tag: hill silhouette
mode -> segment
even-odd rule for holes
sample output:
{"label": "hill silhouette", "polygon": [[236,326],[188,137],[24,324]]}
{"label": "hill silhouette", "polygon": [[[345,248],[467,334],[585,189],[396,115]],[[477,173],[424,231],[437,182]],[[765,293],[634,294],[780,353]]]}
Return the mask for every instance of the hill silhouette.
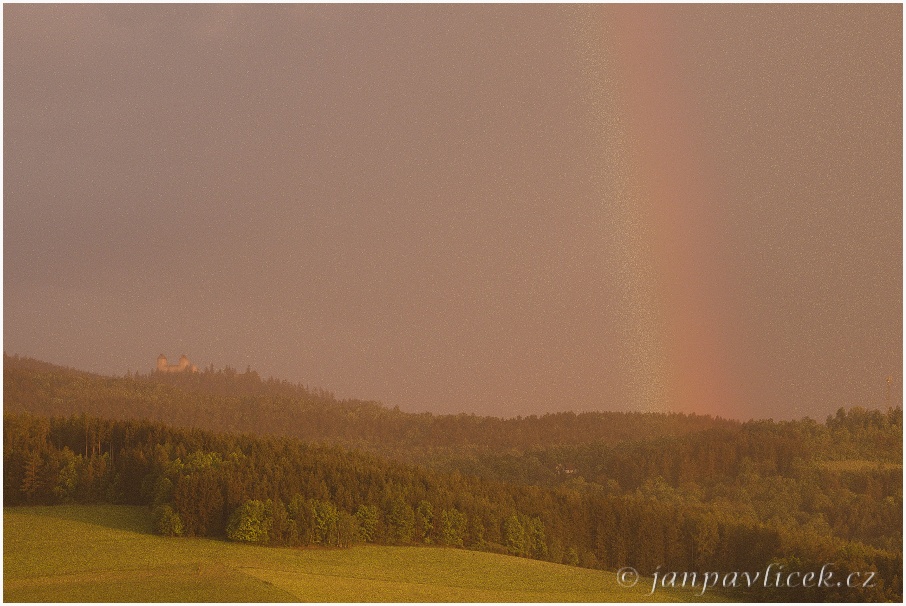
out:
{"label": "hill silhouette", "polygon": [[264,380],[251,368],[242,373],[228,367],[217,371],[211,366],[197,373],[155,373],[117,377],[102,376],[22,357],[4,355],[5,412],[29,412],[45,416],[85,414],[112,419],[145,419],[185,427],[294,437],[308,441],[335,443],[410,460],[428,453],[460,456],[471,454],[522,452],[530,449],[590,443],[613,444],[631,440],[648,440],[717,428],[728,429],[741,426],[739,422],[693,414],[620,412],[553,413],[540,416],[501,418],[470,414],[446,415],[404,412],[373,401],[336,399],[331,393],[273,378]]}

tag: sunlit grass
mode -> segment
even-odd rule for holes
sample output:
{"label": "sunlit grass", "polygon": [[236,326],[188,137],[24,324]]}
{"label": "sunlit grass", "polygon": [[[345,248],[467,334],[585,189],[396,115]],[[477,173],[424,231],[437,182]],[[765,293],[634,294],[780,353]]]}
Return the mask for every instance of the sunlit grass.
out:
{"label": "sunlit grass", "polygon": [[[644,581],[632,589],[619,588],[615,574],[499,555],[445,548],[364,546],[348,549],[303,549],[260,547],[208,539],[179,539],[150,535],[145,508],[103,505],[12,508],[4,508],[4,601],[239,601],[351,601],[517,601],[571,602],[650,601]],[[653,599],[668,601],[698,601],[691,591],[658,591]]]}

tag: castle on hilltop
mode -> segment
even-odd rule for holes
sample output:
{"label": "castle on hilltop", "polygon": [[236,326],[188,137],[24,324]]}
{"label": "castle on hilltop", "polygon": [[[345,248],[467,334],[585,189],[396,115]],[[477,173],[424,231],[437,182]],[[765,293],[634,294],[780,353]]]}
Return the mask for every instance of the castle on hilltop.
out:
{"label": "castle on hilltop", "polygon": [[163,373],[184,372],[198,373],[198,369],[197,366],[191,363],[186,355],[184,353],[179,359],[178,364],[174,365],[169,365],[166,357],[164,354],[160,354],[157,359],[157,365],[156,370]]}

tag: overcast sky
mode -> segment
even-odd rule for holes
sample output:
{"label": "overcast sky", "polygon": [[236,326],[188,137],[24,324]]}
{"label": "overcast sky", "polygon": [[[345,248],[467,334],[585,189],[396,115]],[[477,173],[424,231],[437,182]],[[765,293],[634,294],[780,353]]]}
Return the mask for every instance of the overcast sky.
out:
{"label": "overcast sky", "polygon": [[151,371],[160,352],[174,360],[184,352],[199,366],[236,367],[414,411],[516,415],[565,410],[672,410],[744,418],[824,417],[842,406],[884,407],[891,376],[891,404],[902,403],[902,56],[901,5],[614,6],[510,5],[478,6],[4,5],[4,350],[107,375]]}

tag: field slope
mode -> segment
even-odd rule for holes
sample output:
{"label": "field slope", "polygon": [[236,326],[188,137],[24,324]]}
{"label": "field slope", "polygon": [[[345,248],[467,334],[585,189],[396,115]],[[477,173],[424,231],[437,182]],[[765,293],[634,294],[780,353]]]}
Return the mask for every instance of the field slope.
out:
{"label": "field slope", "polygon": [[[446,548],[366,546],[343,550],[258,547],[207,539],[177,539],[154,536],[149,532],[146,511],[140,507],[97,505],[4,508],[4,601],[25,602],[113,601],[273,601],[504,601],[508,602],[621,601],[651,601],[644,580],[634,589],[621,589],[614,574],[506,556]],[[652,599],[668,601],[698,601],[692,591],[658,591]]]}

